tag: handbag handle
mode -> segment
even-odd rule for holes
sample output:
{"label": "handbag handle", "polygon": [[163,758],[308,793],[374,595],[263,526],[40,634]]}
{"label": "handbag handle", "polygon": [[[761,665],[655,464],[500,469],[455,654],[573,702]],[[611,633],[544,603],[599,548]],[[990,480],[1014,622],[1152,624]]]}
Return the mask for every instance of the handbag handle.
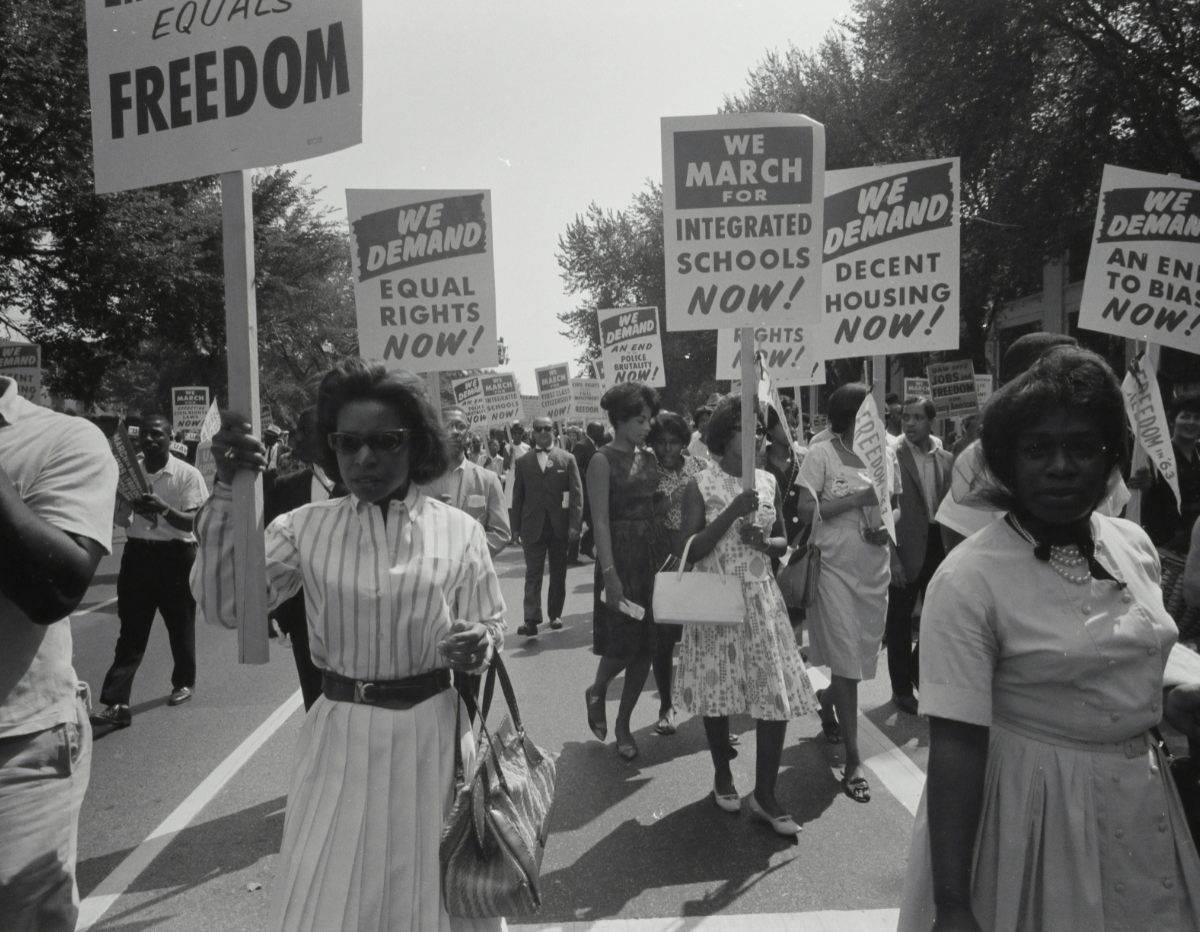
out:
{"label": "handbag handle", "polygon": [[[682,578],[687,564],[687,559],[691,544],[697,535],[693,534],[687,541],[683,550],[679,569],[677,575],[677,582],[682,582]],[[717,567],[718,573],[723,584],[725,581],[725,574],[720,559],[716,558],[714,561]]]}

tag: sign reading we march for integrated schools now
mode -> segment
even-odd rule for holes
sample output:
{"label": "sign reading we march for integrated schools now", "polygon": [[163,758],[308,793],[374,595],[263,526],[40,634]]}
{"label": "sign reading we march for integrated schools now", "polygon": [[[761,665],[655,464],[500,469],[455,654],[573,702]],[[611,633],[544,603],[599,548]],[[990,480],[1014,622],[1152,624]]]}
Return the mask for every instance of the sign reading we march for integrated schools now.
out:
{"label": "sign reading we march for integrated schools now", "polygon": [[666,284],[666,326],[669,331],[706,330],[815,320],[819,311],[821,230],[825,151],[824,126],[797,114],[726,114],[713,116],[662,118],[664,237]]}
{"label": "sign reading we march for integrated schools now", "polygon": [[825,360],[959,348],[959,304],[960,212],[959,159],[937,160],[826,172],[822,256],[822,311],[811,340],[816,354]]}
{"label": "sign reading we march for integrated schools now", "polygon": [[499,365],[497,338],[490,191],[363,190],[346,191],[360,351],[362,358],[382,361],[388,368],[423,372],[483,368]]}
{"label": "sign reading we march for integrated schools now", "polygon": [[[779,327],[760,327],[755,330],[755,341],[757,349],[773,384],[777,386],[804,386],[825,384],[825,363],[816,357],[805,339],[806,328],[795,326]],[[735,329],[718,330],[716,379],[741,380],[740,331]]]}
{"label": "sign reading we march for integrated schools now", "polygon": [[1079,327],[1169,346],[1200,355],[1200,183],[1108,165],[1104,167],[1096,220],[1080,306]]}
{"label": "sign reading we march for integrated schools now", "polygon": [[361,142],[362,82],[362,0],[255,0],[166,3],[86,0],[89,74],[96,190],[105,193],[193,178],[201,175],[291,162],[337,151]]}
{"label": "sign reading we march for integrated schools now", "polygon": [[666,383],[662,352],[662,340],[657,307],[606,309],[597,311],[604,371],[609,385],[630,381],[640,381],[652,387],[665,387]]}

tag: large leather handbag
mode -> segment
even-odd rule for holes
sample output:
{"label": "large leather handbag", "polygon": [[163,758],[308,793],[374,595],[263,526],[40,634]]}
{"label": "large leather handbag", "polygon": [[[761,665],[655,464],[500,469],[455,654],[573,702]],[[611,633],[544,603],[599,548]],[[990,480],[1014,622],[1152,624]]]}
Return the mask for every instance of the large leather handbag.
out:
{"label": "large leather handbag", "polygon": [[689,550],[694,539],[694,534],[685,544],[678,570],[659,571],[655,576],[653,600],[654,622],[664,624],[719,625],[738,625],[744,622],[746,612],[740,578],[726,576],[719,559],[714,559],[718,573],[696,572],[685,574]]}
{"label": "large leather handbag", "polygon": [[[443,828],[440,846],[442,896],[450,916],[478,918],[532,916],[541,910],[540,868],[548,835],[556,781],[555,756],[536,747],[524,731],[510,679],[498,654],[493,657],[484,686],[482,703],[477,706],[470,691],[460,691],[459,711],[465,703],[473,719],[478,709],[481,742],[474,773],[466,780],[460,741],[455,741],[456,794]],[[497,677],[510,712],[495,731],[488,730],[486,719]]]}
{"label": "large leather handbag", "polygon": [[781,566],[776,575],[776,580],[786,605],[793,608],[810,609],[815,603],[821,565],[821,548],[810,541],[807,545],[794,551],[787,563]]}

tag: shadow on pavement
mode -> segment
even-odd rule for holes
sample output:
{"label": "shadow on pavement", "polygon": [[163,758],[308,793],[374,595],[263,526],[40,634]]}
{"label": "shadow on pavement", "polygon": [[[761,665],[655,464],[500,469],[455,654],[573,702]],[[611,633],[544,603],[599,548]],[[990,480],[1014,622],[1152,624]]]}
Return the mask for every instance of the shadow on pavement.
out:
{"label": "shadow on pavement", "polygon": [[516,634],[516,625],[510,621],[510,627],[505,636],[505,652],[516,657],[531,657],[547,651],[574,649],[591,645],[592,639],[591,612],[563,616],[561,620],[565,628],[556,631],[549,628],[547,619],[539,626],[537,635],[531,638]]}
{"label": "shadow on pavement", "polygon": [[890,700],[875,709],[863,712],[866,718],[879,728],[896,746],[901,748],[915,741],[915,747],[929,747],[929,726],[927,717],[913,715],[901,712]]}

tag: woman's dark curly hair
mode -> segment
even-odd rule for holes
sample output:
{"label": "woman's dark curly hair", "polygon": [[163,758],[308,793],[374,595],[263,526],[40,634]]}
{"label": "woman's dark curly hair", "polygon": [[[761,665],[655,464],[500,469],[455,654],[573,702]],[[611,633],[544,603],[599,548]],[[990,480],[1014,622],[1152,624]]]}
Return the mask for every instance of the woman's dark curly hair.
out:
{"label": "woman's dark curly hair", "polygon": [[652,447],[658,443],[667,435],[672,435],[679,439],[682,445],[686,448],[690,442],[691,433],[685,420],[679,413],[663,410],[654,417],[647,439],[647,444]]}
{"label": "woman's dark curly hair", "polygon": [[844,384],[834,391],[829,400],[828,407],[829,428],[835,434],[840,435],[845,433],[853,422],[862,403],[870,391],[866,384],[858,382]]}
{"label": "woman's dark curly hair", "polygon": [[[724,395],[716,406],[707,425],[705,442],[711,452],[717,456],[723,456],[733,433],[741,428],[741,400],[740,395]],[[761,416],[761,410],[756,396],[754,403],[755,417]]]}
{"label": "woman's dark curly hair", "polygon": [[634,381],[617,384],[605,392],[601,399],[600,405],[608,414],[609,420],[614,427],[641,414],[643,407],[648,407],[652,417],[659,413],[661,406],[657,392],[643,383]]}
{"label": "woman's dark curly hair", "polygon": [[317,395],[317,429],[323,440],[323,459],[320,464],[336,482],[342,479],[335,454],[326,438],[337,429],[337,419],[341,408],[352,401],[375,400],[390,405],[399,415],[405,426],[412,432],[408,442],[410,453],[409,480],[418,484],[428,483],[446,471],[449,465],[445,435],[436,413],[421,390],[419,379],[410,373],[386,370],[381,364],[350,358],[338,363],[323,376]]}
{"label": "woman's dark curly hair", "polygon": [[[1127,431],[1123,397],[1116,376],[1101,356],[1080,347],[1066,345],[1048,350],[1020,376],[1007,384],[989,398],[983,409],[980,433],[983,456],[991,473],[1014,498],[1019,493],[1016,484],[1016,459],[1017,441],[1022,433],[1037,423],[1052,409],[1062,407],[1083,413],[1095,421],[1102,434],[1106,460],[1106,477],[1116,466],[1125,464],[1128,454]],[[995,502],[1007,510],[1016,505],[1014,500]],[[1102,489],[1095,505],[1107,492]]]}

